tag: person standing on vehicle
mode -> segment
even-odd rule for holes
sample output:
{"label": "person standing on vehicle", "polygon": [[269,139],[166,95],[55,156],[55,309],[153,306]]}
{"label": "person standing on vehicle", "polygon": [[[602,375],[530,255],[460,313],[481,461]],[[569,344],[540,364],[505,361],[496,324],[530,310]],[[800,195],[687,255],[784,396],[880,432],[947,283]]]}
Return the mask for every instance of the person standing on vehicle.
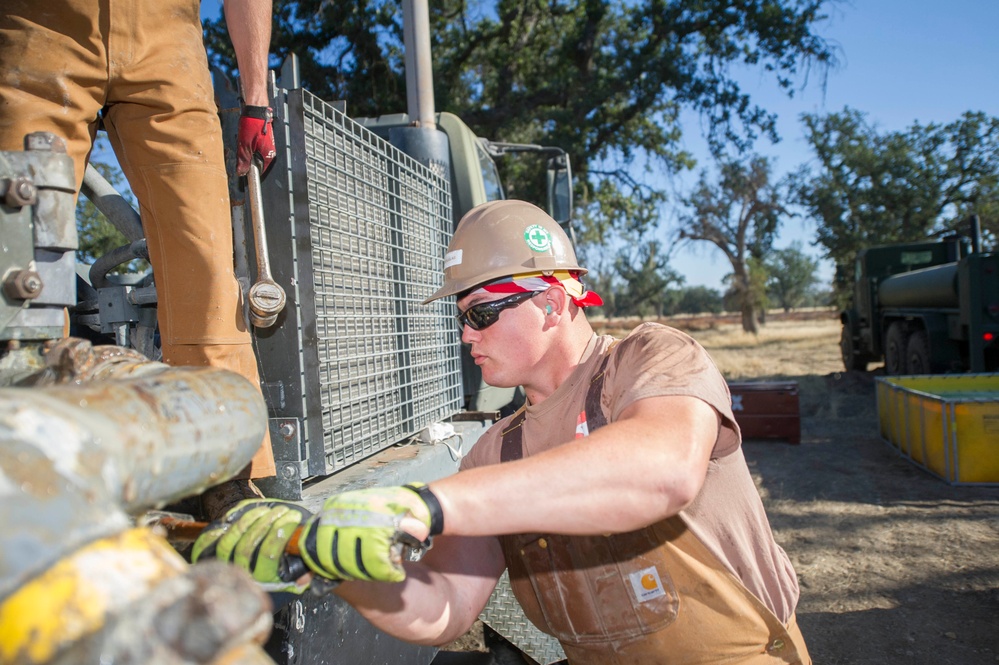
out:
{"label": "person standing on vehicle", "polygon": [[[109,0],[5,0],[0,25],[0,150],[22,150],[26,133],[48,131],[64,139],[80,186],[101,118],[123,171],[138,201],[157,288],[159,327],[164,362],[173,365],[214,366],[234,371],[259,386],[257,363],[243,314],[241,290],[234,274],[231,218],[221,130],[202,32],[199,0],[158,0],[154,2],[113,2]],[[267,62],[270,36],[271,0],[226,0],[224,8],[240,70],[244,106],[239,125],[238,172],[245,175],[254,152],[266,167],[275,156],[267,89]],[[243,474],[247,478],[273,477],[275,470],[269,437],[265,441]],[[252,494],[252,482],[230,483],[223,505]]]}
{"label": "person standing on vehicle", "polygon": [[[652,323],[640,325],[621,341],[594,333],[582,309],[603,302],[579,282],[583,274],[564,231],[541,209],[520,201],[496,201],[474,208],[461,221],[446,254],[444,286],[427,300],[456,295],[463,340],[490,386],[524,386],[528,404],[487,431],[464,459],[459,473],[431,483],[353,491],[329,498],[315,517],[281,502],[246,502],[199,537],[193,557],[237,561],[261,581],[279,585],[292,576],[274,564],[296,525],[305,522],[298,544],[308,569],[326,578],[346,580],[335,591],[378,627],[402,639],[425,644],[445,644],[469,630],[505,569],[526,616],[541,630],[558,638],[571,665],[701,664],[725,662],[756,665],[811,662],[794,614],[800,590],[787,554],[775,543],[761,500],[746,465],[726,383],[702,347],[678,330]],[[397,563],[401,542],[434,534],[433,548],[420,563]]]}

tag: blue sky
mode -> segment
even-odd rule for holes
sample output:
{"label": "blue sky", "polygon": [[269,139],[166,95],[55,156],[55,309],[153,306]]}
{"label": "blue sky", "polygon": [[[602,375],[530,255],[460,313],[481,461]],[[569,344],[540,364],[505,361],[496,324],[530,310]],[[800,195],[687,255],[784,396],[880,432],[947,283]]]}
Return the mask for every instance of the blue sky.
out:
{"label": "blue sky", "polygon": [[[755,146],[758,153],[773,158],[775,179],[811,159],[804,141],[798,119],[801,113],[834,113],[848,106],[863,112],[882,131],[905,129],[915,123],[949,123],[966,111],[982,111],[995,117],[999,112],[999,0],[857,0],[829,5],[829,18],[818,27],[818,32],[838,47],[840,64],[824,80],[814,71],[803,89],[798,89],[790,100],[770,78],[749,74],[744,78],[745,90],[767,109],[777,113],[781,143],[773,145],[763,140]],[[721,288],[721,277],[731,270],[721,253],[703,242],[676,249],[672,266],[685,276],[688,284]],[[786,223],[777,244],[780,248],[798,240],[815,255],[819,250],[809,247],[816,231],[812,223],[793,218]],[[697,118],[690,117],[686,125],[686,144],[704,167],[708,164]],[[219,0],[203,0],[201,16],[216,17],[219,13]],[[823,280],[831,279],[833,267],[824,261],[819,272]],[[693,175],[677,184],[684,187],[695,179]],[[671,228],[672,219],[664,219],[665,228]]]}
{"label": "blue sky", "polygon": [[[813,74],[804,89],[797,91],[792,100],[781,94],[771,79],[748,77],[746,89],[765,107],[778,114],[779,131],[783,139],[779,144],[757,143],[757,152],[775,159],[775,177],[811,160],[798,119],[801,113],[834,113],[848,106],[863,112],[882,131],[906,129],[915,123],[950,123],[966,111],[982,111],[992,116],[999,114],[999,0],[859,0],[830,7],[829,19],[818,28],[819,33],[834,43],[839,49],[840,66],[828,74],[824,91],[819,77]],[[721,276],[730,271],[726,259],[704,242],[677,250],[672,264],[690,283],[719,287]],[[814,224],[798,219],[787,221],[777,245],[782,247],[798,239],[807,249],[815,234]],[[696,138],[699,128],[696,122],[689,122],[688,147],[697,154],[704,155],[703,141]],[[829,262],[821,263],[822,279],[831,279],[833,268]]]}
{"label": "blue sky", "polygon": [[209,19],[216,19],[220,14],[221,0],[202,0],[201,7],[201,14],[202,20]]}

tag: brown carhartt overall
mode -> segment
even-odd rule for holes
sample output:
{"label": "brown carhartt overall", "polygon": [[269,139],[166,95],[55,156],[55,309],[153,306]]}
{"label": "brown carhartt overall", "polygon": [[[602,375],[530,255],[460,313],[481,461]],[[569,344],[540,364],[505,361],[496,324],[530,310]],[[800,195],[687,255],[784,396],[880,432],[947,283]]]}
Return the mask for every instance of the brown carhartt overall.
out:
{"label": "brown carhartt overall", "polygon": [[[199,0],[4,0],[0,20],[0,150],[23,150],[25,134],[38,131],[52,132],[65,140],[80,184],[97,129],[99,115],[104,108],[104,124],[121,166],[139,203],[157,288],[160,331],[164,361],[174,365],[209,365],[232,370],[259,386],[257,364],[243,316],[240,287],[234,276],[231,220],[221,131],[202,35]],[[267,436],[245,475],[256,478],[274,475],[274,462]]]}
{"label": "brown carhartt overall", "polygon": [[[613,665],[720,664],[744,665],[811,664],[804,641],[793,615],[786,626],[728,570],[686,526],[679,515],[636,531],[605,536],[568,536],[540,534],[505,536],[501,539],[513,591],[530,621],[559,640],[571,665]],[[607,423],[599,402],[609,352],[592,380],[585,400],[589,432]],[[501,459],[505,462],[523,457],[522,428],[525,414],[522,410],[503,433]]]}

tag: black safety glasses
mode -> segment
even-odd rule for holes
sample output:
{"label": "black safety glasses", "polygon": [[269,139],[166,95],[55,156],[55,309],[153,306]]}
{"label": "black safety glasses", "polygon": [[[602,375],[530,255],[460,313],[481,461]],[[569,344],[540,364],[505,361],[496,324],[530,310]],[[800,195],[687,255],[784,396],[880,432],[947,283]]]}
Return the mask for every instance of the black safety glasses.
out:
{"label": "black safety glasses", "polygon": [[466,325],[476,331],[480,331],[492,325],[498,321],[500,313],[506,309],[515,307],[536,295],[539,291],[518,293],[498,300],[479,303],[456,315],[457,319],[462,325]]}

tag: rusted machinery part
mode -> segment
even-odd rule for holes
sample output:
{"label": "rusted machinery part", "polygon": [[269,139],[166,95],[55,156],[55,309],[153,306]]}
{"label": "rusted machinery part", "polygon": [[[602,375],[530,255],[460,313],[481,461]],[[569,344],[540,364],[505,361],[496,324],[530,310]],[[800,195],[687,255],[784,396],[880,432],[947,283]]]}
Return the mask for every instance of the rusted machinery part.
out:
{"label": "rusted machinery part", "polygon": [[88,662],[113,662],[117,664],[272,663],[259,647],[270,632],[272,607],[269,598],[243,570],[214,562],[190,567],[169,545],[146,529],[133,529],[90,543],[55,564],[0,603],[0,662],[57,665]]}
{"label": "rusted machinery part", "polygon": [[118,378],[146,373],[162,372],[165,365],[155,362],[136,350],[114,345],[104,345],[92,346],[89,341],[72,337],[54,341],[50,340],[42,343],[24,342],[16,340],[7,342],[7,352],[0,360],[0,371],[4,379],[13,378],[0,385],[12,385],[20,387],[39,387],[68,384],[79,384],[89,381]]}
{"label": "rusted machinery part", "polygon": [[16,385],[24,381],[30,382],[43,375],[46,368],[45,357],[45,349],[49,342],[9,340],[4,343],[0,342],[0,383],[0,387]]}
{"label": "rusted machinery part", "polygon": [[70,337],[49,345],[45,353],[45,371],[33,380],[33,386],[80,384],[91,381],[162,372],[167,366],[161,363],[150,361],[147,357],[135,350],[115,345],[103,345],[93,346],[89,341]]}
{"label": "rusted machinery part", "polygon": [[192,495],[236,475],[249,462],[260,443],[266,427],[266,407],[258,389],[240,375],[214,368],[178,368],[113,354],[100,360],[73,365],[88,380],[44,387],[0,389],[0,499],[5,507],[0,516],[0,600],[73,550],[128,527],[129,516]]}

